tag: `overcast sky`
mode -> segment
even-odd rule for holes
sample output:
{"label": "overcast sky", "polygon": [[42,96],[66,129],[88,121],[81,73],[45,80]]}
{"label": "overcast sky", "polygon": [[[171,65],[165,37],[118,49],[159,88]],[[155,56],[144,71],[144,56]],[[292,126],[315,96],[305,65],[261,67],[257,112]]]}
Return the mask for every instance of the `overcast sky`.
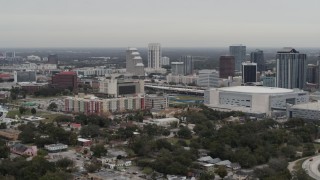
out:
{"label": "overcast sky", "polygon": [[166,47],[224,47],[233,44],[244,44],[248,46],[271,47],[293,46],[298,47],[320,47],[320,0],[0,0],[0,47],[125,47],[129,46],[146,47],[149,42],[159,42]]}

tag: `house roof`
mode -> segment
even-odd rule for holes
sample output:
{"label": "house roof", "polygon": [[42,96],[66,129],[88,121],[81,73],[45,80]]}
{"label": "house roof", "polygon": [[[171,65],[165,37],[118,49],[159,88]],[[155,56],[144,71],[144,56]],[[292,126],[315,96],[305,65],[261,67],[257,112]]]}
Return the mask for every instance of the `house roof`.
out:
{"label": "house roof", "polygon": [[215,158],[210,161],[208,162],[210,163],[215,164],[222,161],[221,160],[220,158]]}
{"label": "house roof", "polygon": [[76,72],[70,71],[62,71],[64,72],[60,72],[59,75],[76,75]]}
{"label": "house roof", "polygon": [[26,151],[28,149],[25,145],[19,143],[15,144],[11,147],[15,149],[15,151],[22,152],[22,153]]}
{"label": "house roof", "polygon": [[225,161],[221,161],[215,164],[220,165],[228,166],[229,165],[230,167],[231,163],[229,160],[223,160]]}
{"label": "house roof", "polygon": [[199,158],[198,161],[203,162],[208,162],[213,160],[214,159],[210,156],[206,156]]}

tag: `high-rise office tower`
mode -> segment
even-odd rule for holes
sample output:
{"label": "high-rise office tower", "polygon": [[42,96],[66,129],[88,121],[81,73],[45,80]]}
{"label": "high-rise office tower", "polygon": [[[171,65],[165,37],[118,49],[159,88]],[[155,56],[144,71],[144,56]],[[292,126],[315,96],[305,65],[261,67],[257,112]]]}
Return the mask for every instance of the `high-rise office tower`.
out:
{"label": "high-rise office tower", "polygon": [[256,50],[253,52],[251,52],[251,61],[255,63],[257,63],[257,71],[261,72],[264,71],[265,71],[265,65],[264,54],[262,50],[256,49],[258,50]]}
{"label": "high-rise office tower", "polygon": [[220,56],[219,63],[219,77],[222,78],[227,79],[230,75],[232,78],[235,74],[235,61],[234,56]]}
{"label": "high-rise office tower", "polygon": [[171,67],[172,75],[184,75],[184,63],[182,62],[171,62]]}
{"label": "high-rise office tower", "polygon": [[231,45],[233,46],[229,46],[229,51],[230,55],[234,56],[235,60],[235,70],[237,71],[241,71],[241,63],[246,61],[246,46],[240,45]]}
{"label": "high-rise office tower", "polygon": [[245,62],[243,62],[242,65],[242,82],[244,83],[248,83],[257,82],[257,63]]}
{"label": "high-rise office tower", "polygon": [[131,73],[134,75],[139,76],[143,76],[144,74],[144,66],[143,61],[140,55],[140,54],[136,48],[128,48],[126,51],[126,72]]}
{"label": "high-rise office tower", "polygon": [[58,55],[56,54],[50,54],[48,57],[48,64],[58,64],[59,60],[58,62]]}
{"label": "high-rise office tower", "polygon": [[150,43],[148,46],[148,68],[159,69],[160,67],[160,59],[162,56],[161,46],[160,43]]}
{"label": "high-rise office tower", "polygon": [[194,66],[193,57],[191,56],[181,56],[180,58],[180,62],[183,62],[184,64],[184,75],[191,75],[193,74]]}
{"label": "high-rise office tower", "polygon": [[300,54],[299,52],[292,48],[285,48],[282,50],[278,51],[276,56],[277,68],[277,74],[276,72],[277,78],[277,87],[284,88],[292,89],[295,88],[303,89],[305,87],[306,77],[306,69],[307,71],[306,61],[307,57],[306,54]]}
{"label": "high-rise office tower", "polygon": [[314,84],[318,83],[319,65],[312,64],[308,64],[307,67],[307,71],[306,82],[309,83]]}

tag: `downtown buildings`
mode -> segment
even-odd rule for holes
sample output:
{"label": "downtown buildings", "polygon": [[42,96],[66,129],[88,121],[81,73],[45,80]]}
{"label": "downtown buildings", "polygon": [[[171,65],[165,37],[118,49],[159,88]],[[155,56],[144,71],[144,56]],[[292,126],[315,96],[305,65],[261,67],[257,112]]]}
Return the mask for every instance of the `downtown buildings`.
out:
{"label": "downtown buildings", "polygon": [[246,61],[246,46],[240,45],[233,45],[229,47],[229,51],[230,55],[234,56],[235,62],[235,70],[237,71],[241,71],[241,63],[245,61]]}
{"label": "downtown buildings", "polygon": [[161,46],[160,43],[150,43],[148,46],[148,68],[155,69],[160,69],[160,60],[162,56]]}
{"label": "downtown buildings", "polygon": [[253,83],[257,82],[257,63],[245,62],[243,62],[242,65],[242,83]]}
{"label": "downtown buildings", "polygon": [[251,57],[251,61],[255,63],[257,63],[257,71],[261,72],[264,71],[265,71],[265,65],[264,54],[262,50],[257,49],[253,52],[251,52],[250,57]]}
{"label": "downtown buildings", "polygon": [[282,50],[278,51],[276,57],[277,67],[277,74],[276,72],[277,80],[277,87],[284,88],[292,89],[295,88],[303,89],[305,87],[306,81],[307,64],[306,63],[306,54],[302,54],[300,53],[296,50],[292,48],[285,48]]}
{"label": "downtown buildings", "polygon": [[144,76],[145,74],[144,69],[144,65],[141,57],[140,54],[136,48],[128,48],[126,51],[126,72],[131,73],[136,76]]}

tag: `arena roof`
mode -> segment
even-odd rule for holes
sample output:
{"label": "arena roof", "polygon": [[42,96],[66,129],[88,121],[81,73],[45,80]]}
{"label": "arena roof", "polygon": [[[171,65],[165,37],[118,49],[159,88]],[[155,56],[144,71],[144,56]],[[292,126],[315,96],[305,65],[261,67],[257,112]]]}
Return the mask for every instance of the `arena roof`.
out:
{"label": "arena roof", "polygon": [[245,93],[263,94],[274,94],[291,93],[295,91],[291,89],[280,88],[272,87],[254,86],[235,86],[233,87],[228,87],[220,88],[217,90],[222,91],[230,92]]}

